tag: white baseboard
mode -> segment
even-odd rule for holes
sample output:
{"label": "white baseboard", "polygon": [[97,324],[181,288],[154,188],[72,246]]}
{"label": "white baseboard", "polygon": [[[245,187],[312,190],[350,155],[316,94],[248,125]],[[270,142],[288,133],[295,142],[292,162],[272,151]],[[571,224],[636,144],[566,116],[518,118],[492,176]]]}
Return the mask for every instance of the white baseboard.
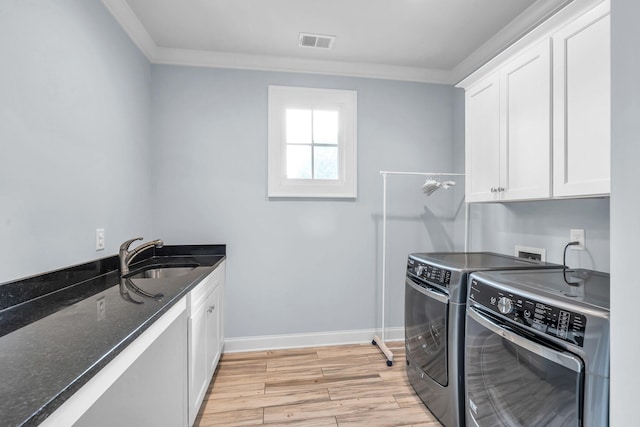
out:
{"label": "white baseboard", "polygon": [[[374,335],[382,336],[380,329],[367,329],[365,330],[354,330],[301,334],[294,334],[272,335],[248,337],[230,338],[225,339],[224,351],[228,353],[269,350],[336,345],[357,344],[371,342]],[[404,327],[385,328],[385,341],[404,341]]]}

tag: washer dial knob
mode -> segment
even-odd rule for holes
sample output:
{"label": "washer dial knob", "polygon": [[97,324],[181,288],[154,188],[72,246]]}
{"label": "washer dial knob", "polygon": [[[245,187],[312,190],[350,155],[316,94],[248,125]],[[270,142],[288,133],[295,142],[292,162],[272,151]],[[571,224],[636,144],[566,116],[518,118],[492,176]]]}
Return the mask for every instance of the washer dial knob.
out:
{"label": "washer dial knob", "polygon": [[422,276],[424,270],[424,266],[420,265],[416,267],[415,273],[418,277]]}
{"label": "washer dial knob", "polygon": [[508,314],[512,313],[513,309],[513,303],[510,298],[504,297],[500,297],[497,304],[499,312],[503,314]]}

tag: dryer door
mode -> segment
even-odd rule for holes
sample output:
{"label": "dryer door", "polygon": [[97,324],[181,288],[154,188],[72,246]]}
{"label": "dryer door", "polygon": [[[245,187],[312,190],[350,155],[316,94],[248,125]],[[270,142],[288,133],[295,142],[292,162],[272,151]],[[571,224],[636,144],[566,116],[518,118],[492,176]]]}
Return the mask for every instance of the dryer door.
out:
{"label": "dryer door", "polygon": [[532,335],[526,336],[518,331],[516,326],[510,327],[472,307],[468,307],[465,342],[466,402],[468,425],[484,427],[552,426],[563,427],[578,427],[582,425],[582,409],[584,374],[583,361],[577,356],[542,342]]}
{"label": "dryer door", "polygon": [[437,289],[419,284],[407,277],[405,293],[405,342],[408,355],[415,363],[420,370],[443,386],[448,386],[447,349],[447,330],[448,296]]}

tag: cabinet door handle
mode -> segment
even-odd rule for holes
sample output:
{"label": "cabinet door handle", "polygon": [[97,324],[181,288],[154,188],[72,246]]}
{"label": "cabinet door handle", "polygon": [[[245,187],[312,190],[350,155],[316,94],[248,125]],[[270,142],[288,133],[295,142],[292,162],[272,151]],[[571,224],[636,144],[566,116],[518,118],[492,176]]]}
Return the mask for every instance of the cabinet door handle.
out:
{"label": "cabinet door handle", "polygon": [[215,305],[211,305],[208,309],[207,311],[208,313],[212,313],[214,311],[215,307]]}
{"label": "cabinet door handle", "polygon": [[491,187],[490,191],[493,193],[497,192],[497,189],[495,187]]}
{"label": "cabinet door handle", "polygon": [[499,192],[504,192],[505,190],[506,189],[502,187],[498,187],[497,190]]}

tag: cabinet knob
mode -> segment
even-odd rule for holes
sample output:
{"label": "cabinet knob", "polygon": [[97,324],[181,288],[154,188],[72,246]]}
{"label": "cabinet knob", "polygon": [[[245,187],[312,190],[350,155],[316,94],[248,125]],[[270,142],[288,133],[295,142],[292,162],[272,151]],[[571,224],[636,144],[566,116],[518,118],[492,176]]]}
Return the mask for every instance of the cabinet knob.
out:
{"label": "cabinet knob", "polygon": [[497,190],[499,192],[504,192],[505,190],[506,189],[502,187],[498,187]]}
{"label": "cabinet knob", "polygon": [[215,305],[213,305],[209,307],[207,311],[208,313],[212,313],[214,311],[215,307]]}
{"label": "cabinet knob", "polygon": [[497,192],[497,189],[495,187],[491,187],[490,191],[493,193]]}

